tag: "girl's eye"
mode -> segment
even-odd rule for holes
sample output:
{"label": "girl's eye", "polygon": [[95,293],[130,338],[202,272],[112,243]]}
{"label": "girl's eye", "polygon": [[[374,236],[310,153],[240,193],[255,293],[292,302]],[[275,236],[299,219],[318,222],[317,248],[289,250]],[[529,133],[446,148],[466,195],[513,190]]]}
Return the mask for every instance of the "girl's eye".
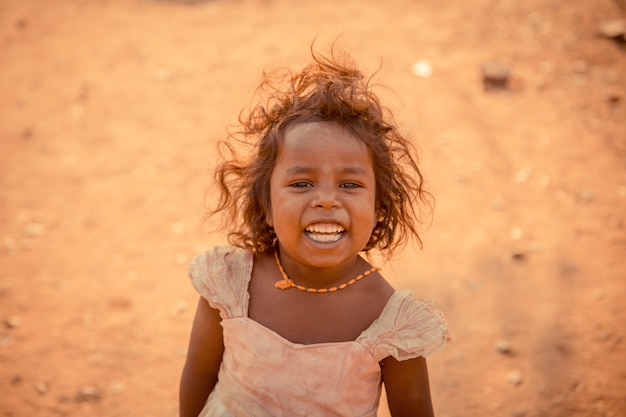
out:
{"label": "girl's eye", "polygon": [[295,182],[290,184],[291,187],[300,188],[305,188],[312,187],[312,185],[310,182],[306,181],[297,181]]}
{"label": "girl's eye", "polygon": [[354,182],[345,182],[340,185],[340,188],[360,188],[360,185]]}

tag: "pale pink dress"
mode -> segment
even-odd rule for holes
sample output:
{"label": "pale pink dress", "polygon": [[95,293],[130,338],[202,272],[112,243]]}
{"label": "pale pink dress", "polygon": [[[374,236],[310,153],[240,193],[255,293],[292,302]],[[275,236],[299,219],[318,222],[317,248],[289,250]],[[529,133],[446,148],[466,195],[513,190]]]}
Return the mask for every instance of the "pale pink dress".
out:
{"label": "pale pink dress", "polygon": [[249,300],[248,287],[252,271],[253,255],[250,251],[228,247],[218,247],[192,260],[189,270],[193,286],[212,306],[220,311],[225,349],[216,387],[210,395],[200,417],[281,416],[376,416],[381,390],[381,371],[379,362],[389,356],[402,360],[428,355],[442,348],[448,338],[447,326],[442,314],[427,301],[415,299],[410,291],[396,291],[389,300],[379,318],[354,341],[304,345],[290,342],[275,332],[247,317]]}

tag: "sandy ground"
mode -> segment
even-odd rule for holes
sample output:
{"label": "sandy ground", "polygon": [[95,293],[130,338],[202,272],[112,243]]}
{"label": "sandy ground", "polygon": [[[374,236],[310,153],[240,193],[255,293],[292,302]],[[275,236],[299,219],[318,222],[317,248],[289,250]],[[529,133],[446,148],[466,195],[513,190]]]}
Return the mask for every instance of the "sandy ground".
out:
{"label": "sandy ground", "polygon": [[[622,2],[610,0],[559,1],[555,0],[359,1],[216,0],[206,1],[124,0],[0,0],[0,416],[176,416],[178,383],[196,298],[186,277],[186,265],[193,255],[223,240],[202,231],[203,197],[215,159],[215,144],[248,101],[263,68],[307,64],[312,40],[322,52],[334,41],[352,53],[366,73],[376,72],[382,98],[395,112],[404,132],[416,141],[428,187],[438,200],[434,215],[423,235],[424,250],[409,247],[383,270],[394,286],[413,288],[422,298],[432,298],[447,315],[455,341],[429,361],[433,396],[438,416],[583,417],[626,416],[626,309],[626,51],[622,43],[597,35],[600,23],[626,17]],[[508,90],[486,91],[481,80],[481,65],[495,60],[511,70]]]}

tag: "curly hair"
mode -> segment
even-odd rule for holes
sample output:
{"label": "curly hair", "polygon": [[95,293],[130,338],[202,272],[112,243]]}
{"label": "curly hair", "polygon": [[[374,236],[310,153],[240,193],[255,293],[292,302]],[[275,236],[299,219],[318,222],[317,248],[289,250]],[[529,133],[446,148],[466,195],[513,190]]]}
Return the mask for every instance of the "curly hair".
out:
{"label": "curly hair", "polygon": [[[339,124],[367,146],[371,155],[376,186],[377,223],[363,252],[376,248],[388,259],[395,249],[412,236],[422,245],[417,226],[420,221],[418,214],[423,206],[431,208],[431,195],[423,189],[423,177],[418,167],[413,145],[399,133],[390,111],[382,105],[371,89],[370,82],[356,67],[348,55],[337,56],[333,51],[328,58],[315,53],[311,48],[313,61],[300,72],[294,73],[286,69],[269,74],[263,71],[263,78],[256,92],[260,103],[249,110],[244,109],[239,115],[240,129],[229,134],[225,141],[220,142],[220,153],[224,161],[217,169],[214,178],[220,192],[219,202],[207,214],[205,221],[219,213],[225,214],[222,228],[228,231],[228,240],[234,246],[251,249],[257,253],[267,253],[275,244],[275,233],[265,220],[270,208],[270,179],[280,151],[285,129],[292,124],[316,121],[331,121]],[[247,157],[239,157],[238,150],[242,145],[249,149]]]}

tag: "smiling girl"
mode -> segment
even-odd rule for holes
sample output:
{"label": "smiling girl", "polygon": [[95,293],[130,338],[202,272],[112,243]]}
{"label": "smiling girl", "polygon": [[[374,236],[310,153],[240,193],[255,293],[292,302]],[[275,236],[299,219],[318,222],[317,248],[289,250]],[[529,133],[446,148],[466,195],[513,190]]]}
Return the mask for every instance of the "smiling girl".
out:
{"label": "smiling girl", "polygon": [[347,58],[326,58],[313,53],[313,62],[302,71],[275,79],[266,76],[259,91],[267,93],[266,100],[240,118],[242,129],[232,138],[253,146],[249,158],[239,158],[231,142],[225,142],[229,156],[215,174],[222,198],[209,216],[225,213],[231,246],[214,248],[190,263],[190,278],[200,296],[180,388],[180,416],[376,416],[383,382],[392,416],[433,416],[425,356],[442,348],[448,339],[447,324],[439,311],[407,290],[395,290],[363,255],[375,248],[387,258],[411,236],[419,240],[416,226],[421,205],[429,200],[410,144],[400,133],[363,76]]}

